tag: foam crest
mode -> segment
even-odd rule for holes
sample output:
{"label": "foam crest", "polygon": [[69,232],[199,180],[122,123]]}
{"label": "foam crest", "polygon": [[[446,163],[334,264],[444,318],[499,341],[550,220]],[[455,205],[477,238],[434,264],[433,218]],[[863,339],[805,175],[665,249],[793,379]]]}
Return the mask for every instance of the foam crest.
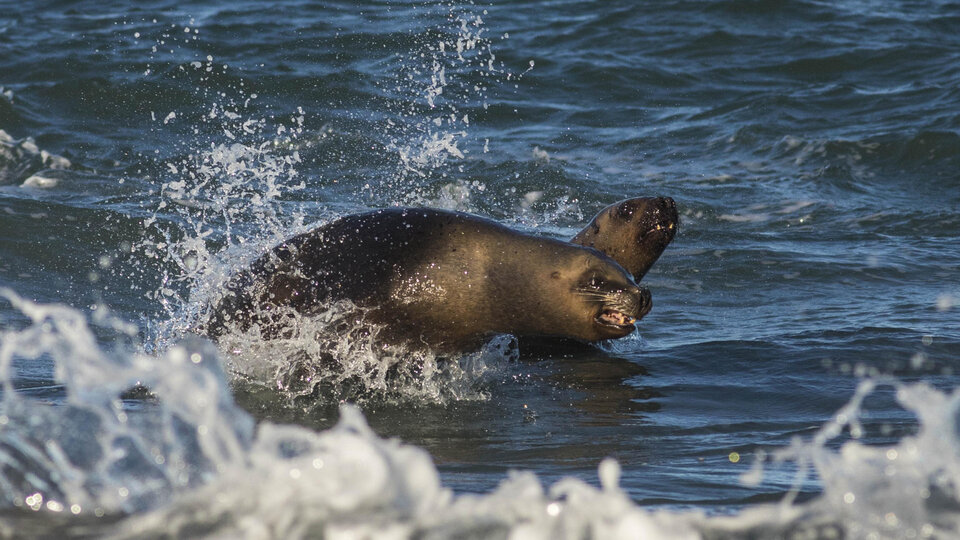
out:
{"label": "foam crest", "polygon": [[[808,441],[795,440],[789,447],[778,450],[771,456],[774,462],[793,461],[800,466],[794,489],[799,489],[808,474],[813,471],[822,484],[823,494],[805,505],[793,505],[795,492],[790,493],[777,507],[756,507],[723,525],[742,530],[764,531],[763,537],[803,531],[809,534],[829,532],[855,538],[942,538],[956,536],[960,531],[960,439],[957,432],[957,414],[960,409],[960,392],[944,393],[925,383],[905,384],[893,379],[866,379],[860,383],[853,397]],[[919,426],[917,432],[889,445],[868,444],[861,440],[866,434],[861,418],[870,414],[864,400],[884,387],[892,387],[898,403],[918,418]],[[763,467],[763,454],[758,463],[744,479],[748,485],[755,485]],[[835,441],[846,439],[837,449]]]}
{"label": "foam crest", "polygon": [[134,512],[153,507],[176,491],[204,484],[224,464],[243,460],[252,435],[253,420],[234,406],[214,349],[202,343],[186,343],[171,348],[162,358],[136,354],[125,350],[103,351],[83,314],[66,306],[33,304],[4,289],[0,295],[25,317],[26,321],[0,333],[0,382],[3,388],[0,403],[0,483],[4,505],[39,511],[93,515]]}
{"label": "foam crest", "polygon": [[19,184],[23,187],[44,189],[55,187],[57,183],[56,177],[44,173],[71,168],[71,164],[69,160],[61,156],[53,154],[39,148],[33,138],[16,139],[0,128],[0,185],[11,184]]}
{"label": "foam crest", "polygon": [[[269,422],[254,423],[234,402],[216,351],[202,342],[184,342],[157,356],[133,352],[116,340],[112,351],[99,344],[85,315],[67,306],[34,304],[5,289],[0,295],[12,307],[0,339],[0,507],[59,516],[118,516],[102,524],[99,533],[128,537],[198,534],[221,537],[276,537],[295,538],[389,534],[399,537],[504,536],[540,538],[609,538],[788,537],[912,538],[953,537],[960,531],[960,445],[957,433],[958,392],[945,393],[925,383],[905,384],[889,379],[865,380],[848,403],[808,441],[797,441],[773,454],[774,461],[792,460],[813,468],[823,483],[822,495],[799,505],[789,496],[780,504],[757,505],[729,517],[638,507],[619,486],[620,466],[611,459],[599,463],[599,488],[570,477],[545,487],[531,472],[513,473],[489,494],[456,496],[443,486],[428,454],[421,449],[376,436],[355,406],[341,406],[339,424],[323,433]],[[866,398],[891,387],[899,404],[918,418],[918,430],[890,444],[865,444],[861,418],[869,414]],[[135,329],[104,318],[111,329],[135,334]]]}
{"label": "foam crest", "polygon": [[413,525],[444,509],[452,497],[451,492],[442,487],[429,455],[421,449],[378,438],[369,428],[360,412],[351,406],[343,406],[339,423],[327,432],[313,433],[301,428],[264,423],[260,427],[247,464],[231,469],[225,469],[216,481],[177,500],[172,504],[155,512],[130,520],[121,527],[121,537],[140,537],[145,533],[181,535],[188,531],[200,531],[220,537],[270,537],[293,538],[369,535],[385,532],[410,533]]}
{"label": "foam crest", "polygon": [[[897,401],[920,420],[917,434],[903,437],[897,444],[886,446],[867,445],[855,439],[844,443],[838,453],[826,452],[824,446],[810,454],[824,487],[824,494],[821,504],[828,505],[840,514],[846,528],[854,536],[948,537],[960,533],[960,447],[957,431],[957,413],[960,406],[960,392],[943,393],[924,383],[908,385],[890,382],[895,387]],[[858,429],[853,412],[841,411],[837,423],[826,426],[821,432],[831,433],[845,419],[845,425],[854,434]],[[858,390],[857,397],[873,389],[874,381],[866,381]]]}

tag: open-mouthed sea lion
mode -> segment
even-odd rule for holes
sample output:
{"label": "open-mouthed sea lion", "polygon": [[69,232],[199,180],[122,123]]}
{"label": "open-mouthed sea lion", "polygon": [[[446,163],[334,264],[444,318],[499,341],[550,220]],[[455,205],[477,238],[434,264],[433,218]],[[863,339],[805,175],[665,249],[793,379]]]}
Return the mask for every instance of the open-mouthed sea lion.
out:
{"label": "open-mouthed sea lion", "polygon": [[624,200],[609,206],[598,213],[587,227],[571,239],[572,243],[597,249],[616,261],[634,276],[638,283],[652,266],[675,236],[679,222],[678,213],[674,199],[667,197],[650,197]]}
{"label": "open-mouthed sea lion", "polygon": [[437,350],[462,350],[477,346],[488,336],[504,332],[519,336],[560,336],[590,342],[627,336],[634,330],[634,323],[651,309],[650,291],[640,287],[620,265],[596,249],[521,233],[486,219],[462,213],[430,209],[391,208],[344,217],[280,244],[230,281],[205,330],[213,338],[233,328],[245,329],[257,323],[267,334],[281,332],[285,316],[291,310],[306,315],[322,311],[332,301],[348,299],[362,309],[373,322],[385,325],[387,339],[415,346],[422,344]]}

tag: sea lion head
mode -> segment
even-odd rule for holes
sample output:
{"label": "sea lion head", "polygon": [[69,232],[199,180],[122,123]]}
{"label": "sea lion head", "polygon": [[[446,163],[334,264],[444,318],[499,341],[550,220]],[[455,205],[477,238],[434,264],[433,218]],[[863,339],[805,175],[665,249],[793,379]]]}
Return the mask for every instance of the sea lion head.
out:
{"label": "sea lion head", "polygon": [[592,247],[609,256],[631,273],[636,281],[640,281],[675,236],[679,222],[678,212],[674,200],[668,197],[645,197],[625,200],[614,204],[604,209],[592,220],[590,224],[572,239],[571,243]]}
{"label": "sea lion head", "polygon": [[606,256],[591,249],[586,249],[574,268],[552,274],[552,279],[569,288],[569,293],[556,298],[563,298],[566,304],[563,308],[565,312],[578,315],[564,323],[564,334],[587,341],[596,341],[623,337],[635,331],[634,324],[651,310],[652,302],[649,290],[636,284],[629,274],[618,264]]}

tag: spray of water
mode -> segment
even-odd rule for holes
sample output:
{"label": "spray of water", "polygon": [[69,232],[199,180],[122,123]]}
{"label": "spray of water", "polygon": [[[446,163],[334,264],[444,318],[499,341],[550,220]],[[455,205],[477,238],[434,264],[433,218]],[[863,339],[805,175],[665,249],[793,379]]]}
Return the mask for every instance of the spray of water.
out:
{"label": "spray of water", "polygon": [[292,311],[286,314],[289,330],[282,336],[263,339],[257,326],[227,333],[220,341],[221,348],[228,352],[226,358],[229,371],[246,383],[272,388],[286,398],[286,405],[302,408],[346,401],[363,402],[372,399],[378,401],[408,401],[416,403],[488,399],[483,384],[502,371],[505,360],[516,358],[516,341],[506,336],[493,340],[476,353],[444,357],[427,350],[409,350],[402,346],[385,344],[376,337],[383,327],[365,320],[365,313],[347,300],[329,304],[325,310],[306,317]]}
{"label": "spray of water", "polygon": [[[175,111],[154,113],[155,129],[174,128],[192,116],[204,134],[181,144],[183,155],[163,161],[163,180],[154,214],[143,223],[152,232],[131,248],[133,258],[154,260],[160,277],[158,286],[146,294],[161,307],[161,317],[147,322],[147,352],[162,351],[203,326],[219,299],[226,281],[280,241],[334,216],[316,212],[315,204],[308,209],[292,199],[326,180],[302,176],[299,148],[316,143],[304,129],[304,112],[299,109],[282,122],[257,116],[250,107],[258,96],[245,92],[241,83],[228,93],[211,91],[205,85],[211,77],[230,70],[209,57],[167,69],[159,60],[167,47],[198,39],[195,28],[181,36],[176,32],[161,33],[153,50],[159,64],[148,68],[144,76],[188,77],[199,82],[198,97],[210,101],[206,113]],[[460,358],[440,358],[431,353],[384,346],[375,340],[380,328],[365,322],[361,312],[348,303],[334,303],[308,318],[291,313],[291,333],[281,339],[264,340],[256,328],[233,331],[219,341],[229,375],[236,381],[272,389],[286,397],[289,404],[318,403],[376,398],[439,401],[454,399],[486,399],[486,393],[478,389],[486,374],[514,354],[494,342],[478,353]],[[397,168],[376,177],[379,187],[394,199],[430,204],[421,194],[420,178],[465,157],[458,144],[470,119],[457,113],[457,104],[483,90],[464,89],[456,77],[496,73],[489,40],[485,40],[482,17],[451,6],[447,19],[454,31],[442,27],[435,34],[437,41],[399,61],[400,84],[392,90],[410,98],[388,123],[388,146],[397,158]]]}
{"label": "spray of water", "polygon": [[[823,494],[801,505],[789,497],[779,504],[759,505],[729,517],[639,508],[619,486],[619,464],[609,459],[599,464],[600,489],[575,479],[563,479],[546,489],[532,473],[514,473],[490,494],[455,496],[440,484],[436,469],[425,451],[375,436],[358,410],[346,405],[336,428],[321,432],[253,420],[235,404],[217,352],[203,341],[185,341],[158,355],[146,355],[115,341],[113,350],[105,350],[94,334],[104,329],[133,337],[137,330],[106,315],[92,321],[80,312],[67,306],[34,304],[5,289],[0,296],[9,305],[0,338],[0,506],[28,513],[45,513],[50,519],[35,523],[63,523],[63,516],[115,516],[102,522],[95,534],[129,538],[147,535],[296,538],[369,535],[389,532],[399,537],[520,536],[540,538],[707,538],[750,537],[949,538],[960,534],[960,446],[957,428],[960,392],[944,393],[926,384],[905,384],[892,380],[864,380],[851,401],[810,439],[797,441],[772,455],[772,461],[794,460],[823,479]],[[859,418],[870,413],[863,401],[880,386],[892,386],[901,405],[919,419],[917,432],[888,445],[863,445]],[[0,530],[13,531],[5,518],[0,518]],[[38,531],[40,535],[60,534],[64,531]]]}
{"label": "spray of water", "polygon": [[[691,538],[691,526],[637,508],[618,486],[619,465],[609,460],[600,465],[601,490],[570,478],[546,490],[532,474],[514,474],[490,495],[456,497],[443,486],[427,452],[375,436],[356,407],[344,406],[337,426],[320,434],[303,428],[263,422],[257,424],[234,404],[216,353],[200,341],[173,346],[163,356],[151,356],[122,349],[103,351],[83,314],[66,306],[33,304],[4,289],[1,296],[24,319],[0,333],[0,478],[2,505],[51,516],[114,516],[86,534],[127,538],[150,536],[280,537],[297,538],[393,534],[399,537],[487,536],[492,534],[572,538],[588,533],[600,537],[627,537],[639,530],[661,537],[681,531]],[[24,375],[38,368],[49,373],[51,387],[40,393],[21,384]],[[46,529],[40,536],[66,532]]]}
{"label": "spray of water", "polygon": [[[960,534],[960,438],[957,432],[960,392],[944,393],[924,383],[906,385],[892,379],[867,379],[862,382],[848,404],[834,415],[833,420],[823,426],[810,442],[797,442],[777,452],[775,459],[789,459],[812,466],[823,483],[824,494],[810,508],[831,515],[850,536],[868,538],[948,538]],[[860,441],[863,431],[859,418],[866,413],[863,400],[877,390],[878,386],[892,386],[899,404],[918,418],[920,428],[916,434],[904,437],[892,446],[867,445]],[[841,445],[839,451],[829,450],[827,445],[845,432],[853,437]]]}
{"label": "spray of water", "polygon": [[[162,358],[132,353],[122,347],[110,352],[102,351],[83,313],[62,305],[38,305],[21,298],[9,290],[0,290],[0,297],[26,318],[25,324],[10,325],[0,335],[0,459],[3,504],[38,511],[103,514],[140,511],[158,504],[176,490],[204,485],[225,464],[243,461],[253,433],[253,421],[234,406],[214,349],[199,341],[170,348]],[[115,330],[135,334],[135,330],[108,317],[102,321]]]}

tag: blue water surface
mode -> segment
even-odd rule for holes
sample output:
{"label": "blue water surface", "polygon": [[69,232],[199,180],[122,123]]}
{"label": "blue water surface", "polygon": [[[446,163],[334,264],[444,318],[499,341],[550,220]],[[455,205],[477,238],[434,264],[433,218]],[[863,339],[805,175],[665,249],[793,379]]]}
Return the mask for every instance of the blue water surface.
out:
{"label": "blue water surface", "polygon": [[[636,504],[725,514],[781,498],[794,487],[807,499],[821,492],[820,479],[795,480],[793,464],[778,465],[756,486],[740,483],[760,451],[771,451],[813,434],[850,398],[862,377],[888,375],[951,390],[960,384],[960,47],[960,2],[782,1],[751,0],[430,2],[147,2],[0,2],[0,284],[31,300],[67,304],[86,312],[98,305],[141,327],[138,348],[162,348],[148,329],[190,314],[192,285],[163,251],[203,232],[212,252],[241,238],[262,246],[300,226],[346,213],[390,205],[442,206],[482,214],[535,234],[569,239],[602,207],[627,197],[661,195],[675,198],[682,217],[678,236],[644,280],[654,296],[654,310],[638,325],[638,335],[607,347],[524,351],[475,384],[483,399],[366,397],[361,406],[375,432],[426,448],[455,493],[489,493],[513,470],[535,471],[546,483],[571,475],[595,484],[598,461],[614,456],[622,465],[621,485]],[[332,425],[341,393],[320,393],[318,408],[286,408],[250,389],[237,388],[238,399],[256,418],[282,420],[320,430]],[[884,445],[916,431],[916,420],[882,387],[865,402],[863,441]],[[203,160],[236,143],[264,150],[217,174],[201,176]],[[279,159],[280,191],[269,201],[273,231],[265,235],[261,182]],[[216,196],[230,186],[241,210],[227,218]],[[207,182],[185,203],[170,183],[197,184]],[[1,303],[0,323],[13,325],[21,316]]]}

